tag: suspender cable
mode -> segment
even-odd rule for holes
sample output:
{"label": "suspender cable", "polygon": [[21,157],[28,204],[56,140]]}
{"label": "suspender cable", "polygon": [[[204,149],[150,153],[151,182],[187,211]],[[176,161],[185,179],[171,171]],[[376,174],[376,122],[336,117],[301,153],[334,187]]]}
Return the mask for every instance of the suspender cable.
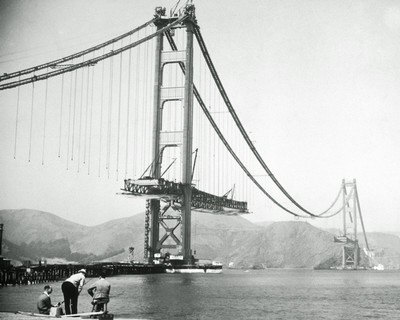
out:
{"label": "suspender cable", "polygon": [[87,54],[105,47],[122,39],[133,34],[142,29],[155,22],[156,18],[151,20],[132,30],[117,37],[107,41],[103,43],[66,57],[62,58],[40,65],[19,71],[7,74],[0,76],[0,81],[2,81],[19,76],[37,71],[50,67],[53,67],[61,63],[78,58]]}
{"label": "suspender cable", "polygon": [[70,133],[71,121],[72,103],[72,97],[73,79],[73,75],[71,72],[70,90],[69,109],[68,121],[67,146],[67,171],[69,168],[69,160],[70,142]]}
{"label": "suspender cable", "polygon": [[[120,61],[119,80],[119,92],[118,111],[118,115],[117,134],[117,150],[116,169],[116,180],[118,181],[119,161],[120,140],[120,131],[121,111],[121,102],[122,78],[122,52],[120,55]],[[121,40],[121,48],[123,44],[123,40]]]}
{"label": "suspender cable", "polygon": [[[147,41],[144,45],[143,56],[144,61],[143,62],[143,73],[144,71],[143,78],[144,76],[143,85],[143,94],[142,98],[143,108],[143,112],[142,133],[142,140],[143,152],[142,150],[144,164],[148,162],[146,156],[149,152],[146,152],[146,128],[147,126],[145,124],[148,118],[148,112],[149,108],[147,108],[147,104],[148,72],[148,43]],[[147,29],[145,29],[145,34],[147,37]]]}
{"label": "suspender cable", "polygon": [[61,145],[62,127],[62,119],[63,105],[64,87],[64,74],[62,75],[61,86],[61,91],[60,108],[60,115],[59,132],[59,141],[58,156],[60,159],[61,153]]}
{"label": "suspender cable", "polygon": [[[126,120],[127,118],[126,125],[126,145],[125,164],[125,178],[127,177],[128,171],[128,164],[129,144],[129,138],[130,110],[130,103],[131,83],[131,63],[132,49],[130,49],[128,59],[129,59],[128,64],[128,73],[127,94],[127,111]],[[131,35],[129,38],[129,43],[131,43]]]}
{"label": "suspender cable", "polygon": [[201,50],[216,84],[227,107],[247,144],[261,165],[268,174],[275,184],[290,201],[298,208],[311,216],[317,216],[317,215],[309,211],[300,205],[285,189],[279,182],[275,177],[264,161],[252,142],[249,137],[236,113],[231,103],[221,82],[211,59],[209,55],[203,39],[198,26],[194,27],[194,32],[199,44]]}
{"label": "suspender cable", "polygon": [[31,154],[32,140],[32,136],[33,120],[34,102],[34,91],[35,87],[33,83],[32,85],[32,89],[31,104],[31,112],[30,129],[29,147],[28,163],[29,162],[31,161]]}
{"label": "suspender cable", "polygon": [[74,93],[73,111],[72,128],[72,133],[71,152],[71,160],[74,160],[74,149],[75,131],[76,112],[76,102],[77,88],[78,76],[77,78],[78,73],[77,69],[75,72],[75,76]]}
{"label": "suspender cable", "polygon": [[98,57],[88,60],[84,62],[71,65],[64,68],[43,74],[24,79],[19,81],[15,81],[7,83],[0,85],[0,90],[8,89],[29,83],[43,80],[47,78],[53,77],[67,72],[71,72],[77,69],[87,66],[92,66],[100,61],[107,59],[129,49],[139,45],[151,39],[181,23],[186,20],[188,16],[185,15],[171,23],[165,27],[160,29],[152,34],[145,37],[131,44],[125,46],[121,48]]}
{"label": "suspender cable", "polygon": [[358,191],[357,188],[356,183],[354,183],[355,199],[356,203],[357,201],[357,206],[358,208],[361,225],[362,226],[365,243],[368,251],[370,251],[370,249],[368,243],[364,226],[364,224],[362,216],[360,204],[358,195]]}
{"label": "suspender cable", "polygon": [[[221,140],[232,156],[253,183],[273,202],[279,207],[285,211],[293,215],[298,217],[302,217],[306,218],[307,216],[296,213],[288,209],[282,205],[269,194],[258,182],[249,171],[238,157],[229,144],[221,132],[200,96],[199,92],[194,84],[193,87],[193,92],[199,104],[210,123]],[[167,32],[166,34],[167,38],[170,43],[172,49],[176,52],[177,48],[172,37]],[[180,66],[184,72],[185,68],[184,64],[180,62]]]}
{"label": "suspender cable", "polygon": [[[319,215],[315,217],[319,218],[330,218],[342,212],[345,207],[348,206],[349,202],[353,195],[355,191],[354,192],[354,188],[353,187],[348,195],[346,194],[344,198],[344,201],[341,207],[339,208],[334,212],[328,215]],[[339,193],[339,197],[342,194],[343,190],[341,189]]]}
{"label": "suspender cable", "polygon": [[[100,103],[101,105],[100,109],[100,114],[99,133],[99,158],[98,175],[100,178],[101,172],[101,161],[102,141],[102,134],[103,114],[103,110],[104,102],[103,104],[104,96],[104,73],[105,61],[103,61],[102,66],[101,86],[101,99]],[[105,48],[104,50],[103,48],[103,56],[104,54]]]}
{"label": "suspender cable", "polygon": [[91,158],[91,154],[92,136],[92,123],[93,107],[94,89],[94,74],[95,68],[92,69],[91,86],[91,91],[90,110],[90,114],[89,133],[89,141],[88,160],[88,175],[90,174]]}
{"label": "suspender cable", "polygon": [[[113,91],[113,57],[111,57],[110,60],[110,70],[109,91],[109,96],[108,115],[108,119],[107,140],[107,149],[106,162],[106,166],[108,178],[109,178],[110,168],[110,158],[111,138],[111,129],[112,131],[111,124],[112,115]],[[114,45],[113,48],[114,50]]]}
{"label": "suspender cable", "polygon": [[[138,153],[138,140],[139,128],[138,130],[139,122],[139,101],[140,103],[139,96],[139,78],[141,73],[140,70],[140,57],[141,47],[139,46],[137,50],[136,63],[136,68],[137,72],[135,80],[135,97],[134,102],[135,100],[134,109],[134,123],[133,148],[133,154]],[[141,162],[139,161],[135,162],[134,158],[132,162],[133,166],[133,175],[139,171],[134,169],[136,169],[134,165],[138,162],[141,164]],[[138,32],[138,36],[139,38],[139,34]],[[142,156],[141,154],[140,157]]]}
{"label": "suspender cable", "polygon": [[44,165],[45,146],[46,132],[47,108],[48,90],[48,79],[46,79],[45,90],[45,95],[44,112],[43,129],[43,133],[42,152],[42,165]]}
{"label": "suspender cable", "polygon": [[79,126],[78,145],[78,155],[77,172],[79,172],[80,167],[80,163],[81,145],[81,136],[82,122],[82,118],[83,100],[83,92],[84,74],[84,70],[82,67],[81,79],[81,83],[80,102],[79,121]]}
{"label": "suspender cable", "polygon": [[14,159],[16,159],[17,146],[18,128],[19,111],[20,95],[20,89],[18,86],[17,95],[16,113],[15,134],[14,145]]}
{"label": "suspender cable", "polygon": [[88,118],[89,100],[89,80],[90,70],[91,69],[87,68],[86,85],[86,92],[85,111],[85,120],[84,139],[84,156],[83,163],[86,164],[87,143],[87,136]]}

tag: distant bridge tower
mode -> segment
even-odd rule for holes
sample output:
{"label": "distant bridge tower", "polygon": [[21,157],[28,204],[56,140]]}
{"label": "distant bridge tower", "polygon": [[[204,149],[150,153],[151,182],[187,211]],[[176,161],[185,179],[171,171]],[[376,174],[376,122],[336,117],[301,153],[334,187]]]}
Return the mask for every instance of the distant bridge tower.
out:
{"label": "distant bridge tower", "polygon": [[342,182],[343,206],[343,228],[340,236],[334,238],[334,241],[343,244],[342,253],[342,269],[356,269],[359,267],[360,259],[360,250],[358,238],[358,218],[360,221],[364,237],[366,248],[369,252],[369,247],[365,231],[357,189],[355,178],[352,182],[346,182],[343,178]]}
{"label": "distant bridge tower", "polygon": [[[183,188],[183,200],[180,207],[181,215],[164,215],[171,206],[167,206],[160,211],[160,199],[152,199],[147,201],[147,211],[145,231],[145,255],[151,263],[155,254],[159,254],[162,248],[171,249],[177,249],[185,262],[189,262],[192,256],[191,245],[191,236],[192,164],[193,107],[193,50],[194,6],[188,5],[185,10],[191,17],[185,20],[182,27],[186,29],[186,51],[164,51],[164,34],[158,35],[156,39],[153,120],[152,157],[153,161],[151,172],[152,178],[157,179],[161,178],[161,169],[163,153],[166,148],[180,148],[182,172],[181,176]],[[163,112],[167,103],[172,101],[182,101],[183,112],[182,131],[163,131]],[[168,64],[183,64],[185,68],[184,83],[179,87],[163,87],[164,73],[169,69],[164,67]],[[178,18],[174,17],[164,17],[165,9],[156,8],[156,14],[159,18],[155,23],[159,30]],[[180,237],[173,233],[180,225]],[[173,244],[165,244],[166,238],[172,239]],[[159,231],[164,231],[162,238]],[[176,223],[170,224],[171,219]]]}

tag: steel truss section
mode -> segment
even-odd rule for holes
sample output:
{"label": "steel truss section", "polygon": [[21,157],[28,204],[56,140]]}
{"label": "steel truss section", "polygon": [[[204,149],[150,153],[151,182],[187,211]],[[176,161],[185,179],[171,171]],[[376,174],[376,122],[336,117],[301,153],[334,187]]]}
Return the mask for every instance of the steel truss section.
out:
{"label": "steel truss section", "polygon": [[[174,206],[176,209],[182,204],[183,190],[183,185],[184,184],[166,180],[162,178],[156,179],[147,178],[138,180],[126,179],[124,182],[124,194],[136,196],[147,196],[150,198],[157,198],[166,200],[171,199],[176,199]],[[237,201],[226,197],[213,195],[199,190],[192,186],[192,196],[191,205],[194,210],[202,211],[211,213],[232,214],[244,214],[248,213],[247,202]]]}

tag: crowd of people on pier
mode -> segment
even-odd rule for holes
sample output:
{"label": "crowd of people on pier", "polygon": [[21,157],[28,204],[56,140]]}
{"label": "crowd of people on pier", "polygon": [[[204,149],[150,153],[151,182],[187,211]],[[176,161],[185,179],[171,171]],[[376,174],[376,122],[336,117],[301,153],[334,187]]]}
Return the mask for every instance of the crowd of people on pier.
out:
{"label": "crowd of people on pier", "polygon": [[[90,281],[86,282],[86,269],[80,269],[77,273],[73,274],[62,283],[61,288],[64,297],[64,301],[56,304],[52,304],[50,296],[54,289],[49,285],[44,285],[44,292],[39,297],[37,303],[37,308],[40,314],[45,314],[49,315],[53,308],[55,314],[60,315],[62,308],[61,306],[64,302],[65,308],[65,315],[78,314],[78,298],[82,290],[84,285]],[[88,294],[92,297],[93,312],[97,312],[106,311],[106,307],[109,300],[109,296],[111,287],[109,283],[106,279],[106,272],[102,271],[98,280],[91,285],[87,290]]]}

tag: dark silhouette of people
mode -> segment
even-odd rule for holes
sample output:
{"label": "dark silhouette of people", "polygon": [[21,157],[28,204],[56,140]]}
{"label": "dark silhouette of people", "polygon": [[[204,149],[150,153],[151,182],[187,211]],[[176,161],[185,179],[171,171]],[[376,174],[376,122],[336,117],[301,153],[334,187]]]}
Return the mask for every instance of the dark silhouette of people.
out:
{"label": "dark silhouette of people", "polygon": [[51,286],[49,285],[45,285],[44,287],[44,291],[39,297],[37,303],[37,308],[40,314],[44,314],[49,315],[50,313],[51,307],[55,307],[60,305],[59,304],[55,305],[52,305],[50,295],[51,294],[53,290]]}
{"label": "dark silhouette of people", "polygon": [[97,312],[102,311],[104,311],[104,305],[108,303],[109,302],[109,298],[110,290],[111,286],[107,280],[105,280],[106,275],[106,271],[102,271],[100,276],[98,280],[89,287],[87,291],[93,298],[92,305],[93,303],[93,311]]}
{"label": "dark silhouette of people", "polygon": [[82,269],[77,272],[79,273],[74,274],[64,281],[61,286],[62,290],[64,296],[65,310],[66,315],[73,314],[77,314],[78,312],[77,308],[78,302],[78,297],[85,283],[86,270]]}

